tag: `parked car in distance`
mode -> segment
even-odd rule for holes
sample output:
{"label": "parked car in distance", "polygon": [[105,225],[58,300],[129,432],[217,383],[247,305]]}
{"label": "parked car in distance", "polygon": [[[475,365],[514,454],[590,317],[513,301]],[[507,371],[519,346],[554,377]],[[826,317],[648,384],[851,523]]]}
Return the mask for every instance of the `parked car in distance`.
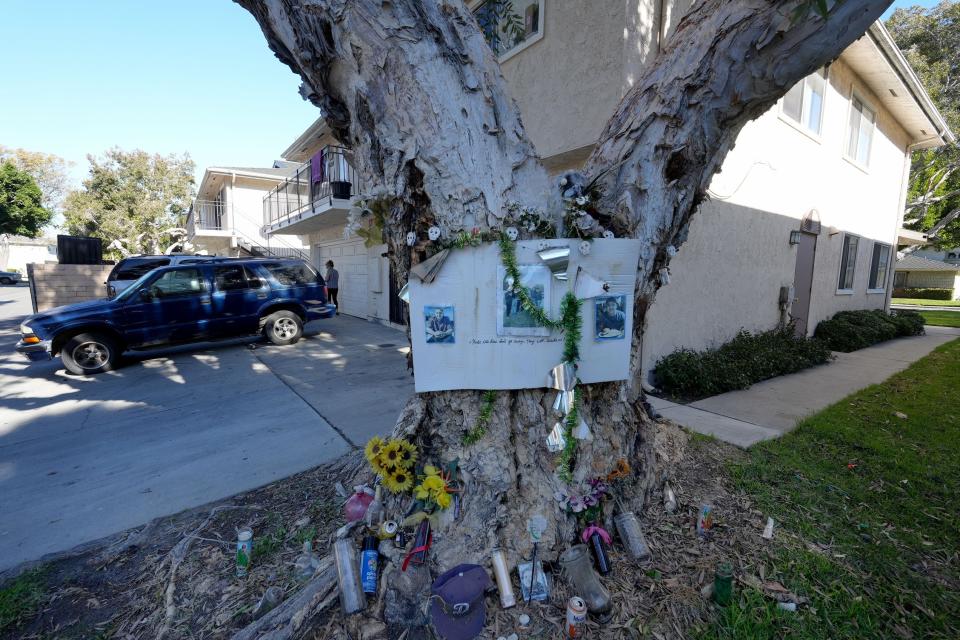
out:
{"label": "parked car in distance", "polygon": [[312,266],[299,259],[247,258],[218,258],[152,269],[112,299],[95,300],[51,309],[30,317],[20,325],[21,337],[15,349],[31,360],[47,360],[59,354],[66,369],[72,373],[86,375],[104,372],[115,368],[123,352],[172,344],[196,342],[260,333],[277,345],[293,344],[301,338],[305,321],[333,317],[337,308],[329,302],[323,278]]}
{"label": "parked car in distance", "polygon": [[0,284],[5,285],[10,285],[19,283],[22,279],[22,275],[18,272],[14,271],[0,271]]}
{"label": "parked car in distance", "polygon": [[217,256],[174,254],[172,255],[141,255],[124,258],[117,263],[111,271],[106,282],[107,288],[107,297],[112,298],[126,289],[134,282],[153,269],[166,266],[174,266],[182,264],[195,264],[202,261],[217,259]]}

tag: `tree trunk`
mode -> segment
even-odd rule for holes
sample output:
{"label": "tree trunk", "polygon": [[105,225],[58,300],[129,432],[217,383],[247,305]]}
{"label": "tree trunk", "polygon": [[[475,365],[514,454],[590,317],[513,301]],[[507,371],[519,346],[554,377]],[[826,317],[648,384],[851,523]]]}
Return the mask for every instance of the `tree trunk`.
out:
{"label": "tree trunk", "polygon": [[[338,141],[355,149],[360,172],[390,204],[386,230],[396,273],[403,283],[412,260],[405,234],[437,224],[448,235],[460,229],[494,228],[511,202],[559,213],[559,199],[528,140],[496,62],[468,9],[458,0],[236,0],[256,17],[274,53],[305,81],[301,93],[322,109]],[[587,166],[588,175],[599,176],[618,236],[643,240],[636,290],[632,363],[633,377],[625,383],[590,385],[583,389],[582,411],[595,439],[578,447],[573,470],[574,482],[609,472],[618,458],[626,458],[637,472],[635,499],[640,502],[653,486],[652,422],[643,407],[639,375],[639,347],[645,314],[661,281],[658,274],[684,239],[692,215],[743,125],[772,106],[795,82],[837,56],[883,12],[890,0],[849,0],[837,3],[826,20],[809,10],[792,23],[790,14],[814,1],[704,0],[692,9],[662,53],[619,104]],[[415,442],[426,459],[449,461],[459,457],[465,483],[461,521],[453,522],[451,512],[437,529],[429,558],[436,572],[462,562],[486,563],[493,545],[505,543],[511,565],[531,551],[525,525],[530,514],[541,513],[550,523],[539,550],[545,560],[553,559],[574,540],[575,523],[557,507],[553,493],[566,487],[557,477],[555,456],[546,451],[544,439],[556,419],[551,410],[552,392],[527,390],[498,393],[486,437],[471,446],[462,445],[462,435],[474,425],[481,409],[480,392],[421,393],[409,401],[394,430]],[[387,576],[386,619],[421,623],[414,608],[404,606],[429,590],[428,573]]]}

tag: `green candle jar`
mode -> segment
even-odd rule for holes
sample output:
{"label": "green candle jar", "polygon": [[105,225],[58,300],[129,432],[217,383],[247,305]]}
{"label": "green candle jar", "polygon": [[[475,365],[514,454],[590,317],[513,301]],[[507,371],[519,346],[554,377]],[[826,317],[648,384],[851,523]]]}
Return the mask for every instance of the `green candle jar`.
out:
{"label": "green candle jar", "polygon": [[733,569],[731,563],[720,563],[715,572],[713,598],[716,603],[721,606],[728,606],[732,599],[732,588]]}

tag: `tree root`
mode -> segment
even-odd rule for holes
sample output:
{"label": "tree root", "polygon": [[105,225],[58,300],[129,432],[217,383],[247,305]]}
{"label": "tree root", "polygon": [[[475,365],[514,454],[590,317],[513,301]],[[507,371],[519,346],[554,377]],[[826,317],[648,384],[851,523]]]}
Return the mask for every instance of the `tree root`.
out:
{"label": "tree root", "polygon": [[337,582],[337,574],[333,556],[329,555],[323,558],[319,567],[310,581],[294,596],[281,604],[262,618],[252,623],[232,636],[232,640],[284,640],[292,637],[308,622],[332,603],[338,596],[336,588]]}
{"label": "tree root", "polygon": [[179,566],[186,557],[193,543],[197,538],[198,534],[208,526],[219,512],[236,509],[260,509],[258,505],[220,505],[212,509],[205,520],[189,534],[183,537],[177,545],[169,552],[168,557],[170,564],[170,574],[165,592],[165,610],[163,622],[157,631],[156,638],[162,640],[169,631],[176,616],[175,594],[176,588],[176,576]]}

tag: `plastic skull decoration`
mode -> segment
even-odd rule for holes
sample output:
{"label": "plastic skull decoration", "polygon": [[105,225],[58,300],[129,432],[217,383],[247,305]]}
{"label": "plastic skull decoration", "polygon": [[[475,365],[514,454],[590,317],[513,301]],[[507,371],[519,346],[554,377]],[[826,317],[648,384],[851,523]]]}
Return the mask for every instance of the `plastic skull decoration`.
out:
{"label": "plastic skull decoration", "polygon": [[615,237],[613,232],[610,230],[605,230],[603,233],[603,237],[606,239],[612,239]]}
{"label": "plastic skull decoration", "polygon": [[407,246],[415,246],[417,239],[416,233],[411,231],[406,234],[406,242]]}
{"label": "plastic skull decoration", "polygon": [[541,251],[548,248],[549,245],[547,241],[541,240],[538,244],[538,251]]}
{"label": "plastic skull decoration", "polygon": [[591,248],[591,243],[585,240],[580,242],[579,247],[579,252],[585,256],[590,254]]}
{"label": "plastic skull decoration", "polygon": [[516,241],[519,236],[519,232],[516,227],[510,226],[505,229],[505,232],[508,238],[512,241]]}
{"label": "plastic skull decoration", "polygon": [[431,241],[436,241],[440,238],[441,232],[440,228],[436,226],[431,226],[428,231],[428,236]]}

